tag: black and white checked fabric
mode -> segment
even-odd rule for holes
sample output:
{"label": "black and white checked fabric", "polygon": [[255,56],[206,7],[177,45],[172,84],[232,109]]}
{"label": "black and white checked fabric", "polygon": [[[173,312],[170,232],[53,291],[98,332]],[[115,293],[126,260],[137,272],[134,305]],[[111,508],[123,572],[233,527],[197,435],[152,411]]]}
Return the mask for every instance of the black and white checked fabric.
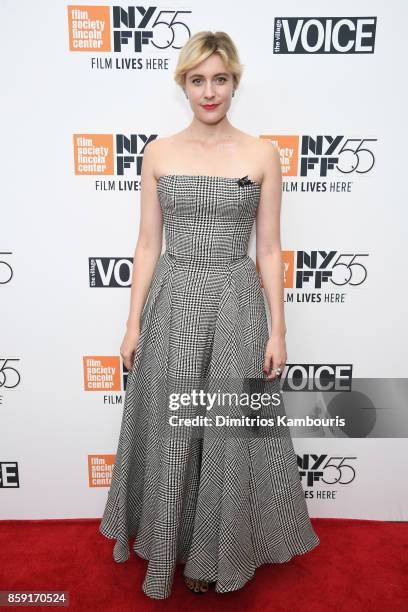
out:
{"label": "black and white checked fabric", "polygon": [[116,540],[113,551],[114,561],[124,562],[130,557],[129,538],[133,539],[133,551],[149,562],[142,589],[150,598],[163,599],[170,596],[176,563],[185,563],[184,574],[188,577],[216,582],[215,589],[219,594],[239,589],[254,575],[256,568],[265,563],[282,563],[317,546],[320,541],[310,522],[290,434],[253,436],[232,435],[209,435],[214,431],[207,427],[201,436],[194,436],[191,426],[171,436],[168,424],[168,393],[170,389],[186,389],[194,381],[220,381],[225,388],[228,379],[235,383],[250,378],[261,379],[265,348],[269,335],[264,300],[255,264],[247,253],[262,186],[255,182],[239,185],[238,179],[205,175],[163,175],[158,182],[158,192],[164,219],[166,247],[157,264],[141,321],[141,332],[132,370],[128,377],[124,409],[111,486],[99,530],[103,535]]}

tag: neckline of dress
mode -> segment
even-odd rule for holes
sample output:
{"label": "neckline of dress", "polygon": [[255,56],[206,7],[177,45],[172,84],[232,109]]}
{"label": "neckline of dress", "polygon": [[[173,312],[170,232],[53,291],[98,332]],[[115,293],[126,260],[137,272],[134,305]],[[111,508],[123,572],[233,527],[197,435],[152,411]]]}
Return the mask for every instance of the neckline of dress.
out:
{"label": "neckline of dress", "polygon": [[[237,182],[239,180],[244,177],[228,177],[216,175],[211,175],[197,174],[193,175],[189,174],[165,174],[158,177],[157,182],[158,184],[161,179],[166,178],[176,177],[181,178],[206,178],[233,181]],[[250,179],[251,183],[261,188],[261,184],[257,181]]]}

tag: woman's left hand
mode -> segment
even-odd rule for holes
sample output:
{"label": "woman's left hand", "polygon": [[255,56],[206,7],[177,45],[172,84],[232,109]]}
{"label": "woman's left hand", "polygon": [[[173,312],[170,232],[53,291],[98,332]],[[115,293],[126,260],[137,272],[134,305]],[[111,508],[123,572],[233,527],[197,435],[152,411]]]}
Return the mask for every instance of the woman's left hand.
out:
{"label": "woman's left hand", "polygon": [[[264,364],[263,368],[264,374],[267,379],[272,379],[280,376],[286,364],[287,356],[285,339],[283,335],[276,335],[278,336],[271,335],[266,346]],[[280,367],[281,371],[280,374],[276,374],[275,369]]]}

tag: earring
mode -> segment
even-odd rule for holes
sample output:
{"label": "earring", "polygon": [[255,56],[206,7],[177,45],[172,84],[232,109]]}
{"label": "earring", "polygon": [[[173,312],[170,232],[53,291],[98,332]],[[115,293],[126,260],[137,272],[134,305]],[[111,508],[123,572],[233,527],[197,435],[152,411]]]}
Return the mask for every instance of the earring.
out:
{"label": "earring", "polygon": [[235,94],[235,90],[233,90],[232,95],[233,98]]}

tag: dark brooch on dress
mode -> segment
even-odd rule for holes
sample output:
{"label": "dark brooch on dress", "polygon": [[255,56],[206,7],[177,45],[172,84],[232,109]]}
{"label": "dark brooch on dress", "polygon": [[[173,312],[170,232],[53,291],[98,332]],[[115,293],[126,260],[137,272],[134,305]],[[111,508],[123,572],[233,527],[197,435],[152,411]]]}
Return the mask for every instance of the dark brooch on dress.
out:
{"label": "dark brooch on dress", "polygon": [[248,185],[252,184],[252,182],[248,177],[248,175],[245,175],[245,176],[241,178],[237,181],[240,187],[243,187],[244,185]]}

